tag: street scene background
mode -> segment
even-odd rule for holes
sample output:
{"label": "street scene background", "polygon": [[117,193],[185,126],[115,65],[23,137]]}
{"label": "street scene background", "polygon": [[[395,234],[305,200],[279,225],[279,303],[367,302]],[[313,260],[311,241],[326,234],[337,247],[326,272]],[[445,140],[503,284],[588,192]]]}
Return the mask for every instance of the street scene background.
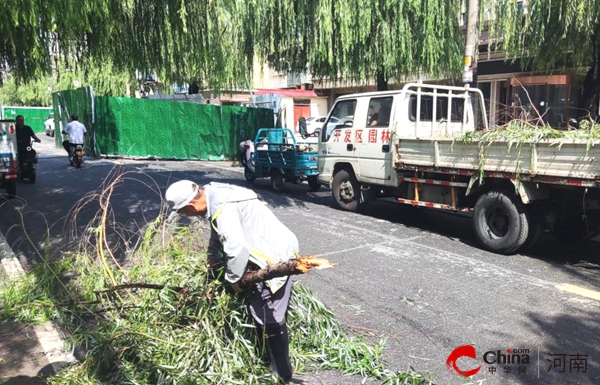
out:
{"label": "street scene background", "polygon": [[[449,354],[460,345],[474,345],[478,359],[460,358],[456,364],[464,370],[482,366],[472,381],[485,384],[596,384],[600,382],[600,361],[597,353],[600,328],[600,302],[589,295],[600,287],[599,244],[595,241],[568,248],[548,235],[526,255],[503,256],[482,251],[476,244],[468,217],[418,209],[384,201],[374,203],[366,215],[332,209],[331,191],[326,188],[311,193],[306,184],[289,185],[286,194],[274,193],[266,179],[249,186],[299,238],[301,254],[322,256],[337,264],[334,268],[314,271],[296,279],[312,289],[348,329],[373,341],[385,338],[387,342],[384,359],[390,368],[396,370],[416,369],[436,373],[439,384],[460,384],[465,382],[445,366]],[[80,233],[98,208],[91,205],[78,214],[77,223],[67,222],[67,216],[73,205],[87,193],[99,187],[113,169],[131,173],[128,181],[117,188],[112,202],[116,220],[135,233],[161,213],[161,196],[168,185],[176,180],[189,179],[201,184],[214,181],[247,186],[242,169],[229,162],[180,161],[140,161],[117,159],[89,159],[81,170],[70,167],[64,150],[54,148],[53,139],[41,135],[43,142],[36,146],[40,157],[37,183],[19,182],[19,199],[0,202],[0,229],[25,269],[40,261],[26,237],[38,248],[48,244],[54,254],[76,246]],[[0,376],[4,379],[19,375],[30,380],[46,365],[38,345],[25,335],[23,339],[1,349],[29,349],[26,356],[1,355]],[[505,365],[489,365],[480,360],[484,352],[530,349],[531,361],[523,374],[515,364],[508,374]],[[305,377],[306,384],[360,384],[363,378],[328,372]],[[551,365],[549,354],[566,356],[566,370],[562,373]],[[586,368],[569,368],[569,355],[587,355]],[[11,341],[6,328],[1,344]]]}

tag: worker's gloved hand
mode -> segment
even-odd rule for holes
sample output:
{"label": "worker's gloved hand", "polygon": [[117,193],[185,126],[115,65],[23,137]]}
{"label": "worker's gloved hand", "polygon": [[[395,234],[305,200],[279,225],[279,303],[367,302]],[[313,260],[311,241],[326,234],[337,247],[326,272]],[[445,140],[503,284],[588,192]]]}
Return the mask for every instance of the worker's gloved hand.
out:
{"label": "worker's gloved hand", "polygon": [[242,292],[250,288],[250,285],[244,285],[241,281],[241,280],[234,284],[232,286],[233,290],[238,293]]}
{"label": "worker's gloved hand", "polygon": [[222,282],[224,281],[224,268],[223,270],[224,265],[218,261],[210,261],[209,259],[207,273],[207,278],[209,281],[218,280]]}

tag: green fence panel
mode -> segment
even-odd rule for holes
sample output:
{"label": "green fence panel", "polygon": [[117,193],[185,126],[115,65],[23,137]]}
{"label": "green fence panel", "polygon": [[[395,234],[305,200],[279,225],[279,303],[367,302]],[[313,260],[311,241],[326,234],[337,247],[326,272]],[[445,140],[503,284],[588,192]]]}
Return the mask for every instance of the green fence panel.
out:
{"label": "green fence panel", "polygon": [[23,115],[26,125],[31,126],[35,133],[45,133],[45,121],[53,111],[53,107],[32,107],[10,106],[3,106],[3,115],[5,119],[15,119],[19,115]]}
{"label": "green fence panel", "polygon": [[94,100],[93,92],[92,88],[88,86],[72,90],[56,92],[52,94],[53,100],[55,130],[55,142],[57,147],[62,148],[62,141],[68,139],[68,135],[61,135],[62,130],[71,120],[71,114],[78,114],[78,120],[85,125],[87,132],[85,139],[85,150],[86,154],[96,156],[95,147]]}
{"label": "green fence panel", "polygon": [[182,115],[180,111],[182,103],[172,103],[171,108],[165,108],[165,105],[160,100],[128,99],[134,101],[133,105],[140,105],[139,111],[144,111],[144,116],[149,117],[144,119],[137,116],[138,124],[138,130],[143,133],[143,139],[145,143],[145,151],[147,156],[160,158],[166,148],[173,148],[173,138],[181,131],[176,128],[174,122],[181,122],[178,117]]}
{"label": "green fence panel", "polygon": [[111,155],[119,155],[120,132],[118,127],[117,118],[111,107],[111,101],[115,98],[103,97],[96,97],[95,102],[96,124],[95,123],[96,145],[96,151],[98,154]]}
{"label": "green fence panel", "polygon": [[223,111],[226,107],[211,105],[205,105],[199,104],[195,106],[197,119],[191,126],[193,130],[191,134],[196,136],[195,146],[195,150],[199,159],[214,160],[222,160],[226,159],[226,149],[224,145],[224,139],[228,134],[228,127],[223,124]]}
{"label": "green fence panel", "polygon": [[247,139],[253,139],[259,128],[269,128],[274,126],[273,111],[269,109],[211,105],[164,100],[103,97],[94,97],[90,88],[54,93],[55,115],[63,126],[70,121],[70,113],[78,112],[81,120],[82,113],[93,112],[96,120],[92,123],[92,115],[83,122],[91,133],[89,146],[94,150],[86,149],[89,154],[163,158],[167,159],[232,160],[237,158],[238,143]]}

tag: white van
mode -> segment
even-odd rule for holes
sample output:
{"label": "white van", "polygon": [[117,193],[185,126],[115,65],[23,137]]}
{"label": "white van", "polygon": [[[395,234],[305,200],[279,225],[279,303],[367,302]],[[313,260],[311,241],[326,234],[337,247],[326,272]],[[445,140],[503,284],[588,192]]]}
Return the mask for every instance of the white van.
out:
{"label": "white van", "polygon": [[18,178],[18,159],[16,135],[16,122],[13,120],[0,120],[0,188],[5,188],[10,199],[16,197],[16,181]]}

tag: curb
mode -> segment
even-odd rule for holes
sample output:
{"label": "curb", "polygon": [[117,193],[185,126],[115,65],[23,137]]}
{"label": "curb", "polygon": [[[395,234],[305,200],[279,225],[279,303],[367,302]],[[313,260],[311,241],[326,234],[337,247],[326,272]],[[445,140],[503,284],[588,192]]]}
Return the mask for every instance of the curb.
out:
{"label": "curb", "polygon": [[[77,361],[72,353],[66,350],[62,334],[54,322],[50,321],[42,325],[32,326],[38,341],[42,348],[42,353],[52,367],[53,371],[56,373],[66,365]],[[25,271],[13,252],[5,237],[0,232],[0,263],[6,272],[8,280],[14,279],[25,275]]]}

